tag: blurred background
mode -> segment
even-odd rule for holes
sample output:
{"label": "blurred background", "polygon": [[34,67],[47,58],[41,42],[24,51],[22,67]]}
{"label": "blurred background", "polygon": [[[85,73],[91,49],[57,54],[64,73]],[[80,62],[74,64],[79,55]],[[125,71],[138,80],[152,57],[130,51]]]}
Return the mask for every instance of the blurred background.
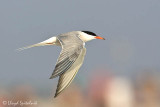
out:
{"label": "blurred background", "polygon": [[[99,1],[91,0],[29,0],[1,0],[0,3],[0,51],[0,107],[13,107],[11,103],[30,101],[35,104],[23,104],[27,107],[80,107],[160,107],[160,23],[160,0],[103,0]],[[97,40],[86,43],[87,52],[84,63],[70,86],[59,96],[55,99],[53,98],[56,88],[58,78],[50,80],[49,78],[53,70],[61,49],[60,47],[53,46],[37,47],[22,51],[16,51],[16,49],[29,45],[35,44],[58,34],[76,30],[88,30],[94,32],[98,35],[107,39],[105,41]],[[18,107],[21,105],[15,105]]]}

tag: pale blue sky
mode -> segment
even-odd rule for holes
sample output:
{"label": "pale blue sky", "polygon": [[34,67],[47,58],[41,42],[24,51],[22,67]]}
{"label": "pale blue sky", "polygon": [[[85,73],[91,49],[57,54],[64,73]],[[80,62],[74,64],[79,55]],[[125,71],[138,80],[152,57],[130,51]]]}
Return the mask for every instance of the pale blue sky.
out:
{"label": "pale blue sky", "polygon": [[18,48],[36,43],[58,34],[76,30],[87,30],[92,31],[101,36],[107,39],[106,41],[96,40],[86,44],[87,49],[87,53],[84,64],[81,68],[80,71],[76,77],[76,80],[87,80],[88,75],[91,75],[93,70],[99,68],[105,68],[117,73],[122,73],[133,72],[138,69],[149,68],[153,68],[160,69],[160,11],[160,0],[103,0],[99,1],[93,0],[26,0],[0,0],[0,43],[1,41],[0,50],[1,48],[0,61],[0,85],[2,88],[9,87],[16,84],[29,84],[35,87],[45,86],[45,88],[50,89],[57,85],[57,80],[48,80],[52,72],[61,48],[59,47],[39,47],[26,50],[20,52],[14,51]]}

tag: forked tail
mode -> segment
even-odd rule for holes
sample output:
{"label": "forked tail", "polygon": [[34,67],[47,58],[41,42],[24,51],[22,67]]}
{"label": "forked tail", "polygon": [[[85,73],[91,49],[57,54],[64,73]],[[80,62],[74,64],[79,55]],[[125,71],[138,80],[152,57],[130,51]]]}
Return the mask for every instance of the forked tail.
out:
{"label": "forked tail", "polygon": [[41,46],[52,45],[56,45],[57,41],[56,37],[52,37],[42,42],[28,46],[17,49],[19,51],[23,51],[21,50],[28,49],[34,47]]}

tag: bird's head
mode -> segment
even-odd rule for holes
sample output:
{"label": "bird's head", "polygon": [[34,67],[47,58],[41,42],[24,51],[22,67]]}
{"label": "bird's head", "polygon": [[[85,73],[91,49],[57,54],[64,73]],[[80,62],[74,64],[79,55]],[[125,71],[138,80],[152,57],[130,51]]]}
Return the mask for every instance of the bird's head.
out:
{"label": "bird's head", "polygon": [[80,31],[82,32],[81,37],[81,39],[85,42],[95,39],[100,39],[105,40],[105,39],[99,36],[98,36],[94,33],[90,31]]}

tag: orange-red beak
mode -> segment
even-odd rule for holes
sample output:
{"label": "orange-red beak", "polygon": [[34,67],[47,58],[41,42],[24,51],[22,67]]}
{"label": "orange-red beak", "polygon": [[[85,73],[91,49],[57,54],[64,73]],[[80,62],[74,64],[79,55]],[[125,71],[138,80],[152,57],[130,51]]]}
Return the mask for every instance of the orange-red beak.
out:
{"label": "orange-red beak", "polygon": [[97,39],[101,39],[104,40],[106,39],[99,36],[94,37]]}

